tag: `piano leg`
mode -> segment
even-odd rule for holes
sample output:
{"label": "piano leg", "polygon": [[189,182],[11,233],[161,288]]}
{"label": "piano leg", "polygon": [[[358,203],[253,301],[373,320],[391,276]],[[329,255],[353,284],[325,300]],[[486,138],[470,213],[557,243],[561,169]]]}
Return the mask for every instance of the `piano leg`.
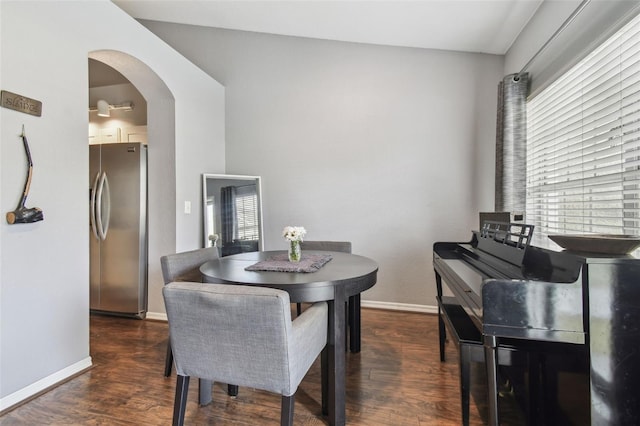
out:
{"label": "piano leg", "polygon": [[439,305],[438,310],[439,335],[440,362],[445,362],[445,351],[446,335],[446,331],[445,324],[442,317],[441,309]]}
{"label": "piano leg", "polygon": [[444,321],[442,317],[441,307],[441,303],[443,295],[442,282],[441,276],[437,272],[435,273],[437,290],[438,310],[439,339],[440,361],[443,362],[445,361],[445,350],[446,334],[446,330]]}
{"label": "piano leg", "polygon": [[499,426],[498,390],[498,361],[497,338],[494,336],[489,336],[485,335],[483,338],[488,387],[488,404],[489,418],[488,425],[493,426]]}

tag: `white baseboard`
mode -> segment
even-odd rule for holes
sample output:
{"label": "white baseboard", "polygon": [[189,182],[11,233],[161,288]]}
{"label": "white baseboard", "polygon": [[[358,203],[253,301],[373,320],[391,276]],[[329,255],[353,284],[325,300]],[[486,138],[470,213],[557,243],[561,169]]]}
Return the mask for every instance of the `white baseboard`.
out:
{"label": "white baseboard", "polygon": [[92,360],[90,356],[82,360],[63,369],[17,391],[0,399],[0,413],[25,401],[37,395],[42,392],[58,385],[71,377],[80,373],[92,366]]}
{"label": "white baseboard", "polygon": [[[382,302],[361,300],[361,306],[365,308],[369,308],[391,310],[397,311],[425,313],[434,314],[438,314],[437,306],[433,306],[401,303]],[[166,313],[154,312],[147,312],[146,319],[161,321],[167,321],[167,317]]]}
{"label": "white baseboard", "polygon": [[361,300],[361,306],[365,308],[370,308],[390,310],[409,312],[417,312],[422,313],[437,314],[438,312],[437,306],[433,306],[401,303],[384,302]]}
{"label": "white baseboard", "polygon": [[167,321],[167,317],[166,313],[152,312],[147,312],[146,315],[145,319],[160,321]]}

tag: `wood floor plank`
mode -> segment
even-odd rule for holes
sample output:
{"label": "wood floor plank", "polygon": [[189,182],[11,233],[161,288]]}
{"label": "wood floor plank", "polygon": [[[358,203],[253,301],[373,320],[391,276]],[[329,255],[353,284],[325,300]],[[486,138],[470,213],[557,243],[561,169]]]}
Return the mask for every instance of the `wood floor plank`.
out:
{"label": "wood floor plank", "polygon": [[[436,315],[367,309],[362,309],[362,351],[358,354],[347,353],[347,423],[351,425],[412,426],[461,424],[457,350],[447,344],[447,360],[444,364],[439,361],[437,319]],[[91,319],[91,354],[94,365],[92,369],[0,417],[0,425],[166,425],[171,423],[175,386],[175,372],[169,379],[163,376],[164,359],[168,335],[166,323],[148,320],[144,321],[93,315]],[[186,425],[277,425],[280,417],[280,395],[242,387],[237,398],[227,397],[225,385],[214,383],[213,402],[203,408],[197,405],[197,380],[191,380],[189,392],[186,419]],[[296,396],[294,421],[296,425],[312,426],[328,424],[321,415],[320,368],[317,361],[302,383]],[[471,405],[471,425],[483,424],[478,410],[473,399]]]}

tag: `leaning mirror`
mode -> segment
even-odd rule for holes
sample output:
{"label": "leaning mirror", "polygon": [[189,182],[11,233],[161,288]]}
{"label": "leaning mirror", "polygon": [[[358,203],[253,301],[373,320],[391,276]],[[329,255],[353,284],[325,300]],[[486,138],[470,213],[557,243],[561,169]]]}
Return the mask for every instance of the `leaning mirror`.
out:
{"label": "leaning mirror", "polygon": [[203,174],[203,187],[204,247],[217,247],[221,256],[226,256],[244,252],[261,251],[263,242],[261,193],[260,176],[223,175],[219,174]]}

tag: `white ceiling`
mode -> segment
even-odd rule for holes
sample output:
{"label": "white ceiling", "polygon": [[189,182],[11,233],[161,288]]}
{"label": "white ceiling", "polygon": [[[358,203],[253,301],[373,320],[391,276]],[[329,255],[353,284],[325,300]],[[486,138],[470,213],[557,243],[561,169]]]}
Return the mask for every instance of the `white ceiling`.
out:
{"label": "white ceiling", "polygon": [[374,44],[497,54],[505,54],[517,36],[544,0],[335,0],[141,0],[111,0],[133,18],[265,33]]}

